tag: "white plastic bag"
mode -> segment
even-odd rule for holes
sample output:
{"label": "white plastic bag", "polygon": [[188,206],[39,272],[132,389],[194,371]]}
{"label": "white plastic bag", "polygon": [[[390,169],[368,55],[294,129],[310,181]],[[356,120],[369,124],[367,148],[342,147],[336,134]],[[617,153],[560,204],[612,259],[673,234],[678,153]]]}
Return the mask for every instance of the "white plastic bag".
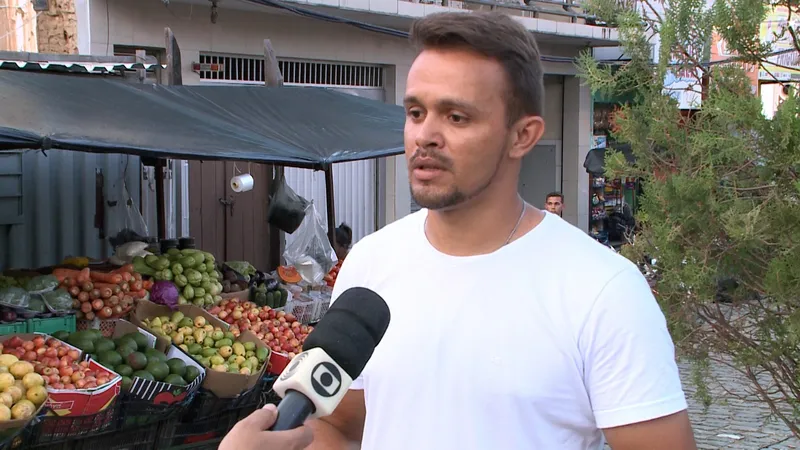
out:
{"label": "white plastic bag", "polygon": [[320,284],[336,263],[337,259],[333,248],[328,238],[326,229],[312,201],[306,208],[304,218],[298,229],[293,233],[294,239],[285,249],[283,256],[287,264],[294,266],[303,279],[307,282],[315,285]]}

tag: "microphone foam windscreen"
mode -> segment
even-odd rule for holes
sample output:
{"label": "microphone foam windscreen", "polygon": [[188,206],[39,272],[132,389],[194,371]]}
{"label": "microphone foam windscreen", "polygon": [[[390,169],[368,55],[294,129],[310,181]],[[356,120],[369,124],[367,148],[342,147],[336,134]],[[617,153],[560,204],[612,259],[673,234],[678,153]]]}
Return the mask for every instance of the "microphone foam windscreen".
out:
{"label": "microphone foam windscreen", "polygon": [[390,321],[390,311],[384,300],[372,290],[360,287],[355,287],[346,290],[337,298],[314,330],[304,342],[303,351],[321,347],[352,379],[356,379],[361,373],[387,329]]}

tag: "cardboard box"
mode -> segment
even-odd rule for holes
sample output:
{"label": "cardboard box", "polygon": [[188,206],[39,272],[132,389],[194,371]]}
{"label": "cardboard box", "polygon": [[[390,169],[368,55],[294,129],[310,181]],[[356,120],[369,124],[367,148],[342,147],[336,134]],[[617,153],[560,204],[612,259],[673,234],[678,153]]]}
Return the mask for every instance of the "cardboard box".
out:
{"label": "cardboard box", "polygon": [[[168,307],[144,300],[140,300],[131,317],[131,322],[142,329],[150,331],[144,323],[144,319],[163,316],[170,316],[175,312]],[[193,305],[179,305],[176,310],[182,312],[188,317],[193,318],[198,316],[202,316],[206,319],[207,323],[227,331],[229,328],[228,324],[215,317],[203,309]],[[156,338],[155,348],[160,351],[166,353],[172,344],[171,340],[158,334]]]}
{"label": "cardboard box", "polygon": [[223,300],[228,299],[237,299],[243,301],[250,301],[250,290],[248,289],[246,290],[240,291],[220,294],[220,296]]}
{"label": "cardboard box", "polygon": [[[11,420],[0,422],[0,431],[10,430],[14,429],[23,428],[29,424],[33,419],[40,415],[42,410],[47,402],[44,402],[38,407],[33,415],[26,419],[21,419]],[[0,438],[0,442],[3,440]]]}
{"label": "cardboard box", "polygon": [[[40,405],[32,416],[26,419],[8,420],[10,421],[0,422],[0,431],[15,429],[24,427],[40,414],[41,411],[47,402],[46,400],[42,405]],[[21,334],[17,334],[0,336],[0,344],[11,338],[17,336],[24,340],[31,340],[37,336],[41,336],[47,339],[51,337],[43,333],[23,333]]]}
{"label": "cardboard box", "polygon": [[[134,377],[131,387],[127,394],[136,400],[151,401],[155,405],[170,405],[181,401],[192,392],[196,391],[201,385],[206,375],[206,369],[196,361],[181,351],[175,345],[170,345],[166,354],[166,359],[179,358],[188,366],[194,366],[200,371],[200,375],[191,383],[186,386],[180,386],[158,381],[152,381]],[[150,347],[155,348],[157,338],[154,334],[142,329],[131,323],[120,319],[116,324],[114,339],[133,332],[138,332],[146,337]]]}
{"label": "cardboard box", "polygon": [[101,365],[97,361],[89,359],[89,367],[94,371],[105,370],[114,376],[107,384],[91,389],[76,390],[56,389],[48,388],[49,397],[45,404],[56,414],[60,416],[77,416],[94,414],[103,410],[112,404],[121,390],[121,377],[110,369]]}
{"label": "cardboard box", "polygon": [[[258,372],[247,375],[236,373],[219,372],[208,369],[202,387],[211,392],[218,398],[232,398],[236,397],[242,393],[253,388],[265,374],[269,359],[272,352],[256,335],[249,331],[244,331],[237,339],[238,342],[253,342],[257,348],[264,348],[268,350],[267,363],[262,365]],[[187,357],[191,358],[188,354]]]}
{"label": "cardboard box", "polygon": [[[220,398],[232,398],[237,396],[241,393],[254,387],[265,373],[267,364],[263,364],[259,372],[248,375],[218,372],[211,370],[206,370],[206,375],[201,386]],[[143,319],[161,316],[171,316],[174,311],[165,306],[146,301],[140,301],[132,317],[132,322],[138,326],[146,330]],[[201,308],[191,305],[181,305],[176,309],[182,312],[188,317],[194,318],[199,315],[206,318],[207,323],[227,331],[230,326]],[[258,347],[265,348],[268,352],[268,362],[271,352],[269,347],[250,331],[244,331],[237,340],[241,342],[253,342]],[[172,345],[170,340],[161,336],[156,336],[156,350],[165,351]],[[187,357],[192,358],[181,350],[177,349]]]}

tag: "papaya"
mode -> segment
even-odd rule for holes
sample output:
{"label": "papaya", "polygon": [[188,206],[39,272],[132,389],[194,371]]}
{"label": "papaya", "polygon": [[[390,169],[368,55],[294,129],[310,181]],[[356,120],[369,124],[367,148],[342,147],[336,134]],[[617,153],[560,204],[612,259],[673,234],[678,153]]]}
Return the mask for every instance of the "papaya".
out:
{"label": "papaya", "polygon": [[297,283],[301,281],[301,277],[295,268],[290,266],[279,266],[277,270],[278,276],[286,283],[292,284]]}

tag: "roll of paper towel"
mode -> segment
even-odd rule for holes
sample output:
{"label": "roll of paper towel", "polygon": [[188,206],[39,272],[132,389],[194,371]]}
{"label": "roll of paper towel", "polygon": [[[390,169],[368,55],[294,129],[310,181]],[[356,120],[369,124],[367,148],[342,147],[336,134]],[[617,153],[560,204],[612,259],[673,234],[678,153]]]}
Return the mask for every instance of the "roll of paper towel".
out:
{"label": "roll of paper towel", "polygon": [[230,184],[233,191],[238,193],[247,191],[252,190],[254,185],[254,181],[253,177],[249,174],[241,174],[243,175],[234,176],[231,180]]}

